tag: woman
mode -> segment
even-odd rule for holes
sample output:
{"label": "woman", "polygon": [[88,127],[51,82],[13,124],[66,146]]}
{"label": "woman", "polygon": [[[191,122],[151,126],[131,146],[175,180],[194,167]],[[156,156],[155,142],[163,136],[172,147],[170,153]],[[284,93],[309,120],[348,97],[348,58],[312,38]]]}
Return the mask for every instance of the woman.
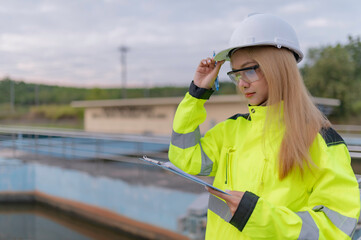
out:
{"label": "woman", "polygon": [[[350,239],[355,229],[360,210],[360,195],[357,181],[350,165],[350,157],[343,139],[330,127],[330,123],[313,104],[302,81],[297,64],[303,57],[294,31],[290,25],[277,17],[267,14],[255,14],[245,19],[235,31],[232,36],[229,48],[221,52],[213,59],[208,58],[201,61],[197,69],[188,93],[180,104],[174,118],[172,139],[169,151],[169,158],[175,165],[191,174],[198,175],[214,176],[214,186],[228,191],[229,196],[211,189],[207,189],[211,194],[209,200],[206,239]],[[249,102],[249,114],[237,114],[218,124],[201,137],[198,126],[206,119],[206,112],[203,105],[213,92],[212,86],[224,60],[230,60],[232,69],[228,74]]]}

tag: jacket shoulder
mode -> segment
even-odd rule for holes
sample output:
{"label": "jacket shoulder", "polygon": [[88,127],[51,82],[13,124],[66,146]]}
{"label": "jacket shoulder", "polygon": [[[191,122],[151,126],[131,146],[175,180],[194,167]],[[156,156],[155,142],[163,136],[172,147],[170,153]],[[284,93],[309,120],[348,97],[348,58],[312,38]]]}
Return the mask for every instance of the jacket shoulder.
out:
{"label": "jacket shoulder", "polygon": [[236,114],[228,118],[228,120],[235,120],[239,118],[240,117],[241,117],[247,120],[250,120],[250,115],[249,113],[243,114],[239,113],[237,114]]}
{"label": "jacket shoulder", "polygon": [[342,144],[346,144],[343,139],[333,128],[329,127],[330,128],[322,128],[320,131],[320,133],[328,147],[331,146]]}

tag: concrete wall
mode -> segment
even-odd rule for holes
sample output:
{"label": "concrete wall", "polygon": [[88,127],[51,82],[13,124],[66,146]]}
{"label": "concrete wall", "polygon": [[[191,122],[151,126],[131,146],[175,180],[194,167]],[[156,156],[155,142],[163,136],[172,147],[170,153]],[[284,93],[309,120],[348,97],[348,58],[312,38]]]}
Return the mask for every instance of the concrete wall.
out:
{"label": "concrete wall", "polygon": [[165,106],[129,106],[87,108],[85,111],[85,131],[131,134],[149,134],[166,135],[171,133],[173,117],[176,109],[176,105],[167,105]]}

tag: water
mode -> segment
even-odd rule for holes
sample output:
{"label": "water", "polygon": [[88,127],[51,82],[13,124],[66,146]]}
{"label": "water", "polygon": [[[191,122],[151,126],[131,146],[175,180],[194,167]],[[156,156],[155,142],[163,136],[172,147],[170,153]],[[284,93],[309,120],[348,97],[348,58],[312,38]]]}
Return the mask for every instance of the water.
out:
{"label": "water", "polygon": [[74,239],[79,240],[102,239],[113,239],[132,240],[139,239],[139,237],[131,236],[123,232],[113,230],[103,226],[97,225],[83,219],[39,203],[0,203],[0,239],[42,240],[51,240]]}
{"label": "water", "polygon": [[19,135],[14,139],[2,136],[3,139],[0,146],[3,148],[15,148],[22,151],[39,154],[70,159],[82,159],[97,158],[100,154],[103,158],[121,155],[138,155],[140,156],[144,153],[167,151],[169,144],[163,143],[138,142],[130,141],[99,139],[92,139],[71,137],[41,137],[36,139],[32,137]]}

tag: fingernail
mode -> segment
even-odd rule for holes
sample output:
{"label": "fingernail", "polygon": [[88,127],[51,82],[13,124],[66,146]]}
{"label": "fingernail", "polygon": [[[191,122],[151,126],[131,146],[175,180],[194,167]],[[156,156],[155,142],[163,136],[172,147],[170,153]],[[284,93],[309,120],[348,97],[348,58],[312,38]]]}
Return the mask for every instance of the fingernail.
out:
{"label": "fingernail", "polygon": [[206,61],[202,61],[203,65],[204,64],[208,63]]}
{"label": "fingernail", "polygon": [[208,59],[208,63],[211,63],[211,60]]}

